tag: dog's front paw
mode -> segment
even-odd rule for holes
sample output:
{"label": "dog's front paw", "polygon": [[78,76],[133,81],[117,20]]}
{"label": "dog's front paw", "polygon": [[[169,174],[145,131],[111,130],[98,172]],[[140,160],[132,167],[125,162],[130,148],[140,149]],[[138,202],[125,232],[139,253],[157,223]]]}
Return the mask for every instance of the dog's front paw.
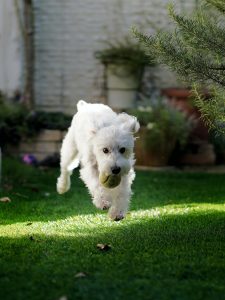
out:
{"label": "dog's front paw", "polygon": [[66,193],[70,188],[70,178],[68,177],[69,178],[62,177],[60,176],[57,181],[57,186],[56,184],[57,190],[57,192],[60,194]]}
{"label": "dog's front paw", "polygon": [[94,198],[93,203],[96,207],[97,208],[102,210],[106,210],[110,208],[111,205],[109,201],[100,199],[95,199]]}
{"label": "dog's front paw", "polygon": [[124,217],[123,213],[120,213],[120,214],[116,216],[113,220],[115,221],[119,221],[123,219],[124,219],[125,215]]}
{"label": "dog's front paw", "polygon": [[116,208],[112,207],[111,207],[109,211],[109,216],[112,220],[116,221],[120,221],[120,220],[124,219],[125,215],[125,213],[121,211],[118,211]]}

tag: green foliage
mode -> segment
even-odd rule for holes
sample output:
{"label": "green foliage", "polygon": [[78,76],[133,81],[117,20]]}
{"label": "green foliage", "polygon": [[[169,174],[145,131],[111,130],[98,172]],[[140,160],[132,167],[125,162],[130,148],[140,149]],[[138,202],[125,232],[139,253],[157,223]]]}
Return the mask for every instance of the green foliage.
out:
{"label": "green foliage", "polygon": [[204,116],[204,120],[207,126],[218,133],[219,134],[224,134],[225,132],[225,106],[224,91],[223,89],[218,87],[216,88],[211,88],[210,95],[210,96],[206,101],[204,93],[202,95],[201,89],[194,85],[193,88],[193,95],[195,95],[195,102],[201,112],[202,116]]}
{"label": "green foliage", "polygon": [[3,147],[7,144],[11,144],[15,145],[19,143],[23,137],[31,137],[35,135],[43,129],[51,129],[66,130],[70,126],[71,120],[71,116],[66,115],[62,113],[54,113],[50,112],[34,111],[30,112],[26,110],[24,106],[15,103],[11,103],[5,99],[1,95],[0,102],[0,146]]}
{"label": "green foliage", "polygon": [[225,2],[222,0],[205,0],[206,2],[207,3],[213,7],[217,8],[220,12],[225,13]]}
{"label": "green foliage", "polygon": [[147,149],[158,150],[165,150],[165,152],[168,147],[168,143],[174,146],[177,142],[182,147],[184,147],[188,139],[190,132],[193,127],[193,123],[191,119],[186,117],[184,114],[173,107],[166,102],[159,98],[156,102],[145,108],[141,107],[137,110],[132,110],[131,114],[135,115],[139,121],[141,125],[146,127],[145,138],[146,139],[145,144]]}
{"label": "green foliage", "polygon": [[154,36],[148,37],[136,31],[134,31],[140,42],[145,44],[147,53],[149,53],[159,62],[167,65],[185,80],[188,80],[192,82],[207,82],[219,84],[225,86],[225,74],[224,70],[220,70],[225,58],[224,39],[225,29],[220,26],[213,21],[205,14],[201,12],[191,19],[187,19],[187,17],[181,16],[175,13],[174,8],[170,7],[169,13],[178,28],[173,32],[159,32]]}
{"label": "green foliage", "polygon": [[206,86],[212,96],[210,101],[202,101],[201,90],[195,89],[195,94],[198,94],[196,104],[204,114],[206,122],[215,128],[223,122],[225,117],[224,110],[224,105],[225,99],[224,95],[225,81],[225,28],[223,20],[225,11],[225,5],[223,0],[206,0],[201,2],[217,9],[221,14],[211,14],[209,10],[204,10],[203,6],[195,13],[191,17],[176,13],[173,5],[169,5],[169,14],[175,24],[175,30],[170,32],[166,31],[160,31],[156,34],[152,36],[148,36],[139,32],[135,28],[134,33],[141,45],[145,47],[147,54],[154,58],[156,62],[164,64],[177,73],[184,81],[202,86]]}
{"label": "green foliage", "polygon": [[25,120],[27,113],[26,109],[16,104],[11,104],[5,101],[4,97],[1,94],[0,103],[0,146],[2,147],[7,144],[18,144],[21,139],[22,136],[26,133],[27,129],[25,124]]}
{"label": "green foliage", "polygon": [[51,112],[36,111],[29,113],[26,118],[26,123],[31,132],[34,131],[34,133],[39,131],[43,129],[50,129],[52,130],[56,129],[64,131],[62,130],[67,130],[71,123],[71,116],[63,114],[64,113],[58,112]]}
{"label": "green foliage", "polygon": [[122,41],[117,41],[110,43],[108,43],[108,47],[102,50],[96,52],[95,56],[99,60],[104,64],[109,64],[111,63],[117,65],[121,65],[125,66],[131,70],[132,71],[138,71],[136,70],[142,68],[146,65],[152,64],[152,63],[149,58],[146,54],[142,46],[141,46],[137,43],[135,43],[126,38]]}
{"label": "green foliage", "polygon": [[216,152],[216,162],[219,164],[224,164],[225,162],[225,135],[222,133],[218,133],[217,129],[216,131],[212,129],[209,136],[210,142],[212,145],[213,143],[215,154]]}

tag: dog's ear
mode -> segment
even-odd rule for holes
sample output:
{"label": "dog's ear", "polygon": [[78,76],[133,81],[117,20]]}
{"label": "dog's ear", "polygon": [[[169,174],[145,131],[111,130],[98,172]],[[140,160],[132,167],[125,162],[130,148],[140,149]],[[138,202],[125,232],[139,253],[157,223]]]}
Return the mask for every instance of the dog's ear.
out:
{"label": "dog's ear", "polygon": [[128,115],[127,113],[120,113],[118,116],[119,122],[121,122],[121,124],[122,128],[128,131],[133,134],[137,132],[139,130],[140,126],[140,125],[136,117]]}

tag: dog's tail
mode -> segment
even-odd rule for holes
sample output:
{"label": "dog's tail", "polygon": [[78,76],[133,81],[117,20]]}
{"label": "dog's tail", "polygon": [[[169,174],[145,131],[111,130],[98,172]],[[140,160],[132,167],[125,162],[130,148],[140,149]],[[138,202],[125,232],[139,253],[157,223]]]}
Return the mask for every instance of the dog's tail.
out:
{"label": "dog's tail", "polygon": [[79,111],[87,105],[87,104],[88,103],[83,100],[79,100],[77,104],[77,110]]}

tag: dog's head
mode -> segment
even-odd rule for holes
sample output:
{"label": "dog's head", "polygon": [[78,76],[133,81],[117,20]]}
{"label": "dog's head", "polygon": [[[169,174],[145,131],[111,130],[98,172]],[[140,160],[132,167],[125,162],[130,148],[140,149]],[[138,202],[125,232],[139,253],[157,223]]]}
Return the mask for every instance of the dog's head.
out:
{"label": "dog's head", "polygon": [[138,131],[140,126],[136,118],[127,114],[123,113],[117,116],[112,124],[104,126],[98,129],[94,129],[92,138],[93,144],[94,149],[93,149],[97,164],[98,168],[99,174],[113,175],[117,175],[122,176],[129,172],[134,163],[134,156],[133,152],[135,139],[134,134]]}

